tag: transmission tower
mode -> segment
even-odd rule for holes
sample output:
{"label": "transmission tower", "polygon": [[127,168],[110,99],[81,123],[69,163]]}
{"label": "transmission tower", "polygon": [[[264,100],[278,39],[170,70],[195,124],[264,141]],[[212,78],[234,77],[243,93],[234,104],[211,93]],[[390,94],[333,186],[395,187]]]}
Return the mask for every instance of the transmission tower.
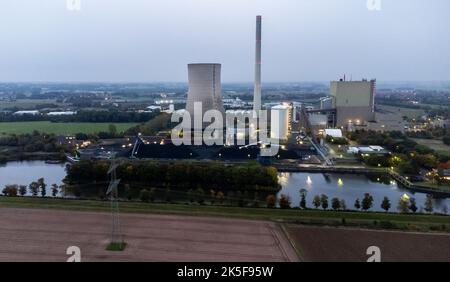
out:
{"label": "transmission tower", "polygon": [[110,244],[115,244],[120,246],[124,243],[120,228],[119,211],[119,206],[118,197],[119,199],[118,190],[118,186],[121,180],[117,178],[116,170],[119,165],[118,161],[115,158],[115,156],[113,156],[110,167],[108,171],[108,175],[110,176],[110,181],[106,195],[110,197],[111,207],[111,217],[112,221],[111,236],[111,240]]}

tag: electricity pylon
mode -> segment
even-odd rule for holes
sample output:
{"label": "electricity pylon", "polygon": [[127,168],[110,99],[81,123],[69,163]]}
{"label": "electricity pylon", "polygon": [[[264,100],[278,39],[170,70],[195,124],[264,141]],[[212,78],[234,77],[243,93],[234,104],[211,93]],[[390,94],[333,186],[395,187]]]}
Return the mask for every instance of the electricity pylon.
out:
{"label": "electricity pylon", "polygon": [[111,240],[110,244],[117,244],[121,247],[123,243],[123,236],[120,229],[119,210],[119,206],[118,197],[119,199],[118,190],[118,186],[121,180],[117,178],[116,170],[119,165],[114,156],[113,156],[110,167],[107,173],[110,177],[110,181],[106,195],[110,195],[111,209],[111,217],[112,221],[111,236]]}

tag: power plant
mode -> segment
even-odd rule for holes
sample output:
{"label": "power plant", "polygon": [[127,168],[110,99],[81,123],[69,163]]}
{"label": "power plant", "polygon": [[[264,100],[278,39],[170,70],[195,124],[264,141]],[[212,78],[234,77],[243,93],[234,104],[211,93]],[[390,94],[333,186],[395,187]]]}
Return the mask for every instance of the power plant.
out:
{"label": "power plant", "polygon": [[[280,140],[287,140],[293,130],[293,124],[298,123],[297,130],[304,129],[314,135],[311,131],[319,132],[326,128],[332,128],[336,127],[349,130],[364,126],[375,120],[375,113],[374,100],[376,84],[376,80],[348,81],[344,79],[330,82],[330,95],[321,99],[319,108],[298,103],[269,103],[262,105],[261,61],[262,37],[262,16],[258,15],[256,19],[254,86],[253,91],[253,113],[264,109],[269,111],[269,116],[272,127],[271,137]],[[199,101],[203,108],[196,113],[202,118],[207,110],[217,110],[224,115],[225,111],[221,95],[221,65],[208,63],[188,64],[188,75],[189,85],[186,109],[190,114],[193,122],[195,118],[194,104]],[[246,115],[250,113],[250,108],[238,108],[233,111],[226,111],[237,118],[242,114]],[[201,122],[192,127],[195,131],[204,129],[209,125]],[[301,115],[301,120],[296,119]]]}

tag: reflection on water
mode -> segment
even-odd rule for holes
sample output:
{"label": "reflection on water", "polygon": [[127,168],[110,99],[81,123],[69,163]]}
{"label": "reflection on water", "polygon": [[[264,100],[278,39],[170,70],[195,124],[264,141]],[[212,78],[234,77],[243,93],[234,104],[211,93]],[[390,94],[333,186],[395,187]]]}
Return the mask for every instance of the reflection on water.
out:
{"label": "reflection on water", "polygon": [[[398,186],[396,182],[386,176],[371,176],[347,174],[297,173],[279,173],[280,185],[283,187],[279,194],[285,194],[290,196],[293,206],[299,206],[300,196],[300,190],[305,189],[308,191],[307,196],[307,203],[308,207],[312,207],[312,201],[315,195],[326,194],[330,200],[335,197],[345,200],[346,204],[348,208],[353,208],[356,198],[362,199],[365,193],[372,195],[374,199],[374,205],[372,210],[379,211],[383,211],[380,206],[382,201],[385,196],[389,198],[391,202],[391,211],[396,211],[398,202],[404,194],[411,198],[415,198],[419,209],[424,206],[426,195],[425,193],[414,192]],[[436,211],[442,211],[445,205],[450,210],[450,199],[435,199],[434,206]]]}
{"label": "reflection on water", "polygon": [[[395,211],[399,200],[404,195],[411,198],[415,198],[419,209],[424,206],[426,194],[411,191],[398,186],[397,183],[387,176],[374,176],[319,173],[279,173],[279,182],[283,189],[278,194],[286,194],[290,196],[293,206],[298,206],[300,199],[300,189],[306,189],[307,193],[307,203],[308,207],[312,207],[312,200],[315,195],[326,194],[330,200],[335,197],[345,200],[346,204],[348,208],[353,208],[354,203],[357,198],[362,199],[365,193],[370,193],[374,199],[374,206],[371,210],[382,211],[380,206],[384,196],[388,197],[391,202],[391,211]],[[43,161],[25,161],[23,162],[9,162],[0,166],[0,191],[8,184],[15,184],[28,186],[31,182],[43,177],[47,186],[47,195],[51,195],[51,184],[61,185],[62,181],[66,174],[64,164],[47,164]],[[439,199],[435,199],[434,205],[435,211],[442,211],[445,205],[450,210],[450,198],[443,198]]]}
{"label": "reflection on water", "polygon": [[[10,184],[26,185],[28,187],[31,182],[36,181],[43,176],[44,182],[48,185],[46,186],[47,196],[51,195],[51,185],[54,184],[61,185],[63,179],[66,175],[64,164],[47,164],[43,161],[25,161],[21,162],[17,161],[18,162],[9,162],[6,164],[0,165],[0,193],[4,186]],[[30,194],[27,188],[27,195],[31,195]]]}

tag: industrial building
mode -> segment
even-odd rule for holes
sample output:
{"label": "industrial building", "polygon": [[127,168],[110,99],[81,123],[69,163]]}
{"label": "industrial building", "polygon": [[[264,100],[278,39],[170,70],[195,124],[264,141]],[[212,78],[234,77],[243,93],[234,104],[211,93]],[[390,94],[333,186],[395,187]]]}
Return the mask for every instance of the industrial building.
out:
{"label": "industrial building", "polygon": [[[367,123],[375,120],[375,115],[374,100],[376,84],[376,80],[349,81],[342,80],[338,81],[332,81],[330,85],[330,92],[333,106],[336,110],[336,126],[348,128],[356,126],[362,126],[367,125]],[[327,100],[323,101],[324,106],[327,106]]]}
{"label": "industrial building", "polygon": [[290,115],[291,110],[289,106],[285,105],[278,105],[271,108],[271,138],[282,140],[287,140],[289,136],[291,127],[291,113]]}
{"label": "industrial building", "polygon": [[[195,117],[194,110],[194,103],[199,102],[202,104],[202,112],[197,114],[201,114],[201,118],[203,118],[204,113],[209,110],[217,110],[224,114],[224,110],[221,97],[221,64],[188,64],[188,81],[189,85],[186,109],[190,114],[193,121]],[[202,128],[193,128],[199,130],[204,128],[208,125],[203,123]]]}

